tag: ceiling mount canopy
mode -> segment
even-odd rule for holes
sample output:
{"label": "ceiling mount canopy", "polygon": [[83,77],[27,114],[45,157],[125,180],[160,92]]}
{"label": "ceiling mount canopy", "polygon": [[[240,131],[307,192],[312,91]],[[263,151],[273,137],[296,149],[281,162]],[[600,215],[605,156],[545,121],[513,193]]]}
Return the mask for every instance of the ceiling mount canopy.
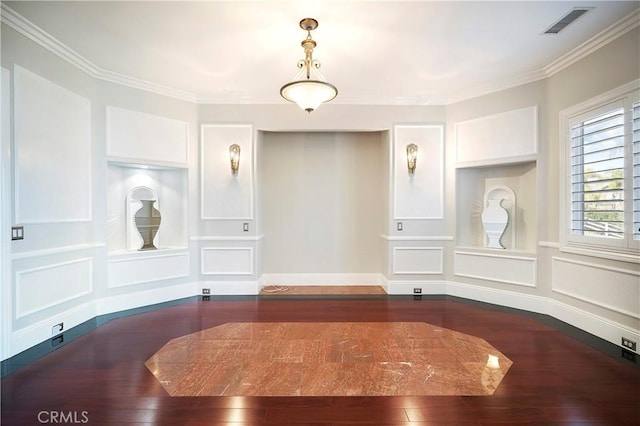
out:
{"label": "ceiling mount canopy", "polygon": [[296,75],[292,82],[286,84],[280,89],[280,93],[283,98],[289,101],[294,102],[301,108],[309,113],[318,108],[320,104],[327,102],[333,99],[337,96],[337,90],[335,86],[327,82],[319,71],[321,65],[320,62],[312,58],[313,50],[317,45],[311,36],[311,31],[318,27],[318,21],[312,18],[305,18],[300,21],[300,27],[307,32],[307,37],[301,43],[305,53],[305,59],[299,61],[297,65],[300,70]]}

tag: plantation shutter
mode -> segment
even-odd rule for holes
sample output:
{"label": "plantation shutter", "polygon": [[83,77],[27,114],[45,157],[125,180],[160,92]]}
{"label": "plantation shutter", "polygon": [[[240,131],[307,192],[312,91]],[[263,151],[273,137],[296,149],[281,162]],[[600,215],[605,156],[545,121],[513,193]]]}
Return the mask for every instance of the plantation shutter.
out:
{"label": "plantation shutter", "polygon": [[[571,233],[580,235],[620,239],[624,239],[624,108],[619,108],[590,118],[571,127]],[[640,149],[640,141],[636,148]]]}

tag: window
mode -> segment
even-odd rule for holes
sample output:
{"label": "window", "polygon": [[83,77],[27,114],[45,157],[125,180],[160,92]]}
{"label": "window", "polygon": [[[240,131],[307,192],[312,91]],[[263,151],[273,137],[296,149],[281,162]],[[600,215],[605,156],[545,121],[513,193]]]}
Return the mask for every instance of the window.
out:
{"label": "window", "polygon": [[640,261],[639,251],[640,245],[640,103],[638,97],[638,81],[637,81],[560,113],[561,124],[562,166],[564,170],[561,191],[563,210],[561,229],[561,250],[634,262]]}

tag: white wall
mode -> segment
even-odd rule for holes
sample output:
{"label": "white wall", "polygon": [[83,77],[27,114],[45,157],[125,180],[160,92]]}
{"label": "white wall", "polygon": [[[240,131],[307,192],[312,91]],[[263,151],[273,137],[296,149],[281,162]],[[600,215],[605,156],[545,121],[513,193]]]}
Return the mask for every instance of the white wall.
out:
{"label": "white wall", "polygon": [[263,249],[265,273],[380,273],[380,234],[384,231],[383,210],[388,203],[379,187],[388,177],[381,172],[382,153],[387,147],[382,142],[379,133],[327,133],[323,132],[305,133],[286,133],[264,132],[263,156],[258,160],[263,172],[262,185],[264,229],[265,236]]}
{"label": "white wall", "polygon": [[[8,71],[10,84],[17,96],[9,104],[16,131],[8,144],[15,174],[8,190],[13,212],[7,217],[3,203],[3,229],[13,224],[24,226],[24,240],[11,242],[2,253],[9,263],[8,279],[2,278],[2,334],[8,341],[0,355],[4,359],[50,337],[53,325],[63,321],[66,330],[100,314],[193,295],[197,288],[189,260],[187,220],[187,181],[191,178],[185,170],[176,178],[161,178],[161,170],[137,170],[162,182],[164,197],[170,199],[177,191],[184,196],[185,203],[169,203],[167,209],[182,212],[168,215],[178,219],[167,218],[168,223],[179,230],[167,234],[168,240],[180,240],[184,249],[173,260],[180,259],[178,274],[175,269],[150,281],[143,279],[113,284],[115,270],[109,267],[112,259],[108,249],[119,249],[118,244],[108,248],[109,233],[124,233],[124,226],[110,226],[109,209],[124,209],[124,200],[110,200],[108,170],[112,166],[107,157],[107,107],[112,106],[183,122],[189,127],[188,133],[197,135],[195,105],[93,79],[83,72],[2,24],[2,67]],[[182,161],[186,167],[197,161],[197,138],[189,142],[196,145],[183,151]]]}
{"label": "white wall", "polygon": [[[457,193],[448,192],[449,207],[447,214],[456,216],[457,232],[465,237],[457,239],[456,244],[473,245],[472,198],[477,198],[488,180],[512,186],[527,200],[523,217],[532,227],[519,231],[526,244],[518,246],[525,253],[508,253],[512,257],[521,257],[523,275],[531,262],[535,262],[535,286],[530,286],[530,280],[510,279],[501,280],[479,278],[492,268],[488,262],[484,265],[471,262],[458,254],[455,258],[464,268],[457,268],[452,258],[445,269],[454,273],[448,276],[448,293],[550,314],[619,345],[622,334],[633,339],[640,336],[640,281],[638,277],[638,264],[612,261],[600,258],[572,255],[558,251],[558,198],[559,114],[561,110],[636,79],[640,76],[639,32],[636,28],[547,79],[447,106],[447,123],[449,142],[454,136],[455,124],[480,117],[517,110],[533,105],[538,106],[538,153],[535,161],[519,165],[456,170],[452,160],[455,156],[455,146],[447,144],[447,178],[457,180]],[[470,269],[478,266],[484,270]],[[471,255],[475,262],[477,256]]]}

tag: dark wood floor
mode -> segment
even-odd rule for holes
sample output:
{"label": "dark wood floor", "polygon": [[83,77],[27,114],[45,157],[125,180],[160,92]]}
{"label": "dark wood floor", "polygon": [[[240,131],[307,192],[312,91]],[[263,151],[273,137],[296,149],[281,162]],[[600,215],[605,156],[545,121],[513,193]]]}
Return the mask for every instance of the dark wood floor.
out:
{"label": "dark wood floor", "polygon": [[[140,425],[329,425],[339,424],[402,425],[477,425],[498,424],[521,425],[640,425],[640,369],[631,363],[607,355],[529,316],[500,311],[453,300],[422,300],[386,298],[356,300],[319,299],[311,300],[290,299],[218,300],[187,303],[146,313],[113,320],[2,379],[2,425],[35,425],[60,419],[95,425],[135,424]],[[484,338],[512,360],[513,365],[493,396],[478,397],[170,397],[143,364],[145,360],[171,338],[224,323],[241,321],[423,321]]]}

